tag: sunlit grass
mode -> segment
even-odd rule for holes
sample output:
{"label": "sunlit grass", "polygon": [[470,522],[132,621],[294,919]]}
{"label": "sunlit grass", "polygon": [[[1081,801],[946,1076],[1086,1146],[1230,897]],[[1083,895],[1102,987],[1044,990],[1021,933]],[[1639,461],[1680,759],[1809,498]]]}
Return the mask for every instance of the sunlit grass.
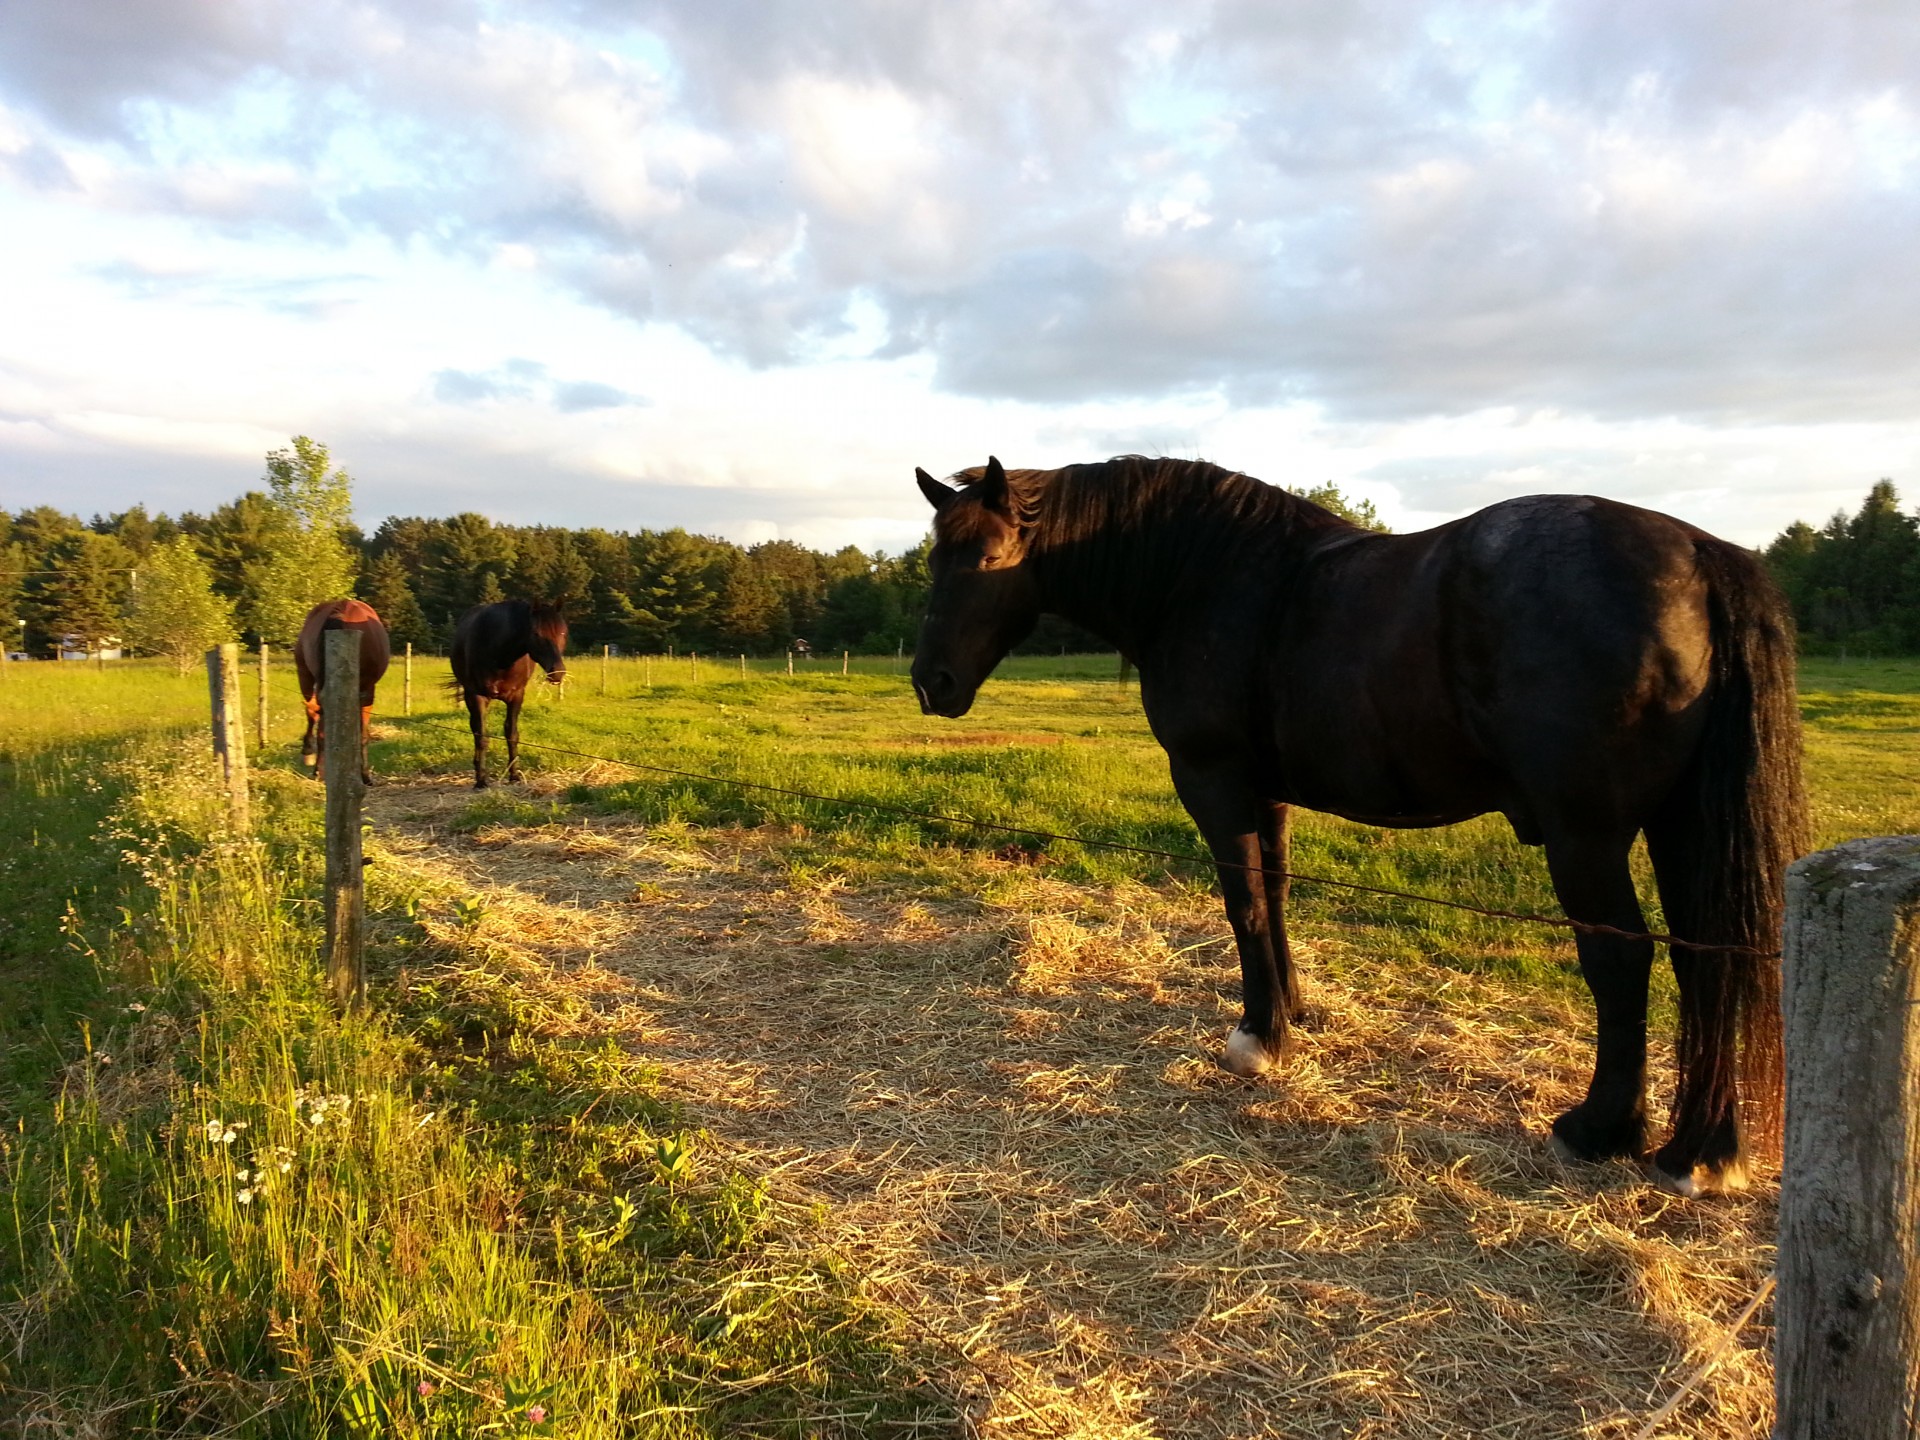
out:
{"label": "sunlit grass", "polygon": [[[0,675],[0,862],[14,902],[0,920],[0,1160],[12,1198],[0,1226],[0,1386],[55,1426],[255,1434],[577,1434],[810,1433],[808,1414],[933,1415],[901,1333],[830,1263],[768,1270],[761,1256],[777,1217],[754,1185],[711,1164],[653,1075],[619,1051],[565,1039],[569,1026],[491,968],[467,896],[410,889],[374,867],[376,1013],[336,1021],[315,976],[317,792],[292,772],[303,717],[285,661],[272,674],[270,743],[255,755],[262,845],[224,843],[203,752],[206,679],[153,666],[18,665]],[[463,825],[542,824],[574,808],[693,825],[778,823],[795,877],[841,875],[949,891],[982,881],[955,851],[1016,849],[1066,879],[1208,887],[1212,881],[1138,704],[1109,656],[1011,661],[960,723],[921,717],[894,659],[756,663],[620,658],[574,657],[566,694],[538,689],[524,721],[526,740],[717,778],[626,772],[532,749],[522,765],[580,776],[558,799],[501,787],[478,797]],[[1920,662],[1807,662],[1802,692],[1818,840],[1920,831]],[[1302,815],[1293,863],[1303,872],[1556,915],[1541,859],[1492,818],[1438,831],[1393,831]],[[1339,934],[1341,967],[1436,963],[1569,984],[1565,939],[1531,927],[1302,883],[1293,910],[1302,934]],[[380,691],[375,770],[466,777],[470,749],[437,659],[416,659],[413,716],[403,717],[398,666]],[[1174,861],[888,813],[878,805],[937,813],[1196,856]],[[849,804],[739,789],[733,779],[845,799]]]}

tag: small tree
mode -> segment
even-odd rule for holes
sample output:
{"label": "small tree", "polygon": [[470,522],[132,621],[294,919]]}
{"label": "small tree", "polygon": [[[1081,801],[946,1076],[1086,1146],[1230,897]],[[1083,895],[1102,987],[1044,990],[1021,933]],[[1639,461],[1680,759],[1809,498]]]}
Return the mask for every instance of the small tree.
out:
{"label": "small tree", "polygon": [[293,639],[310,608],[321,601],[351,595],[356,571],[354,555],[342,537],[351,520],[351,480],[344,470],[332,467],[327,446],[299,435],[288,449],[277,450],[266,456],[269,530],[266,559],[248,574],[246,612],[250,624],[263,638],[283,642]]}
{"label": "small tree", "polygon": [[212,590],[212,571],[186,536],[153,547],[141,568],[126,622],[127,639],[135,648],[171,658],[184,675],[205,651],[232,638],[236,628],[232,604]]}
{"label": "small tree", "polygon": [[1349,500],[1334,482],[1329,481],[1301,490],[1290,490],[1295,494],[1363,528],[1382,533],[1391,533],[1390,527],[1381,521],[1373,502],[1365,499]]}

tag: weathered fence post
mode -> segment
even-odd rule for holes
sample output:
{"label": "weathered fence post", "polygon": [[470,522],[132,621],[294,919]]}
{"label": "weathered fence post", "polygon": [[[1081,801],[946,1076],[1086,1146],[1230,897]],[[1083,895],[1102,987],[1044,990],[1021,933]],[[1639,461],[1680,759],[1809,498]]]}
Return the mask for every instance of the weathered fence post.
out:
{"label": "weathered fence post", "polygon": [[843,650],[843,656],[842,673],[844,677],[849,673],[848,669],[849,661],[849,651]]}
{"label": "weathered fence post", "polygon": [[743,651],[739,658],[739,665],[740,677],[743,681],[747,679],[747,658]]}
{"label": "weathered fence post", "polygon": [[790,648],[786,654],[786,673],[790,678],[793,674],[793,652]]}
{"label": "weathered fence post", "polygon": [[1854,841],[1799,861],[1788,875],[1783,991],[1787,1067],[1786,1126],[1781,1191],[1775,1353],[1778,1440],[1920,1440],[1920,835]]}
{"label": "weathered fence post", "polygon": [[412,709],[413,675],[413,647],[410,641],[405,644],[403,668],[403,716],[410,716]]}
{"label": "weathered fence post", "polygon": [[360,727],[360,633],[342,629],[323,632],[325,650],[321,721],[324,747],[326,872],[325,877],[325,946],[328,983],[337,1006],[344,1010],[359,1004],[364,990],[364,891],[361,822],[362,793]]}
{"label": "weathered fence post", "polygon": [[600,692],[604,698],[608,693],[608,675],[610,651],[610,644],[603,644],[601,657],[600,678]]}
{"label": "weathered fence post", "polygon": [[230,820],[235,832],[245,834],[249,825],[249,797],[243,721],[241,717],[242,695],[239,678],[239,646],[229,642],[208,651],[206,657],[210,693],[213,748],[221,758]]}
{"label": "weathered fence post", "polygon": [[257,662],[257,690],[256,749],[264,754],[268,740],[269,726],[269,644],[263,640],[259,643]]}

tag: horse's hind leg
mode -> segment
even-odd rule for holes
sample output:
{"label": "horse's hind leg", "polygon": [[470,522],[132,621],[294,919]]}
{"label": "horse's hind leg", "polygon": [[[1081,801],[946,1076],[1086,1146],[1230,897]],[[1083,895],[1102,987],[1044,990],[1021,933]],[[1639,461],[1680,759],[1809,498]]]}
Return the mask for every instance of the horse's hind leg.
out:
{"label": "horse's hind leg", "polygon": [[376,784],[376,778],[371,770],[369,758],[370,724],[372,706],[370,698],[360,708],[359,739],[359,754],[361,777],[364,785],[369,786]]}
{"label": "horse's hind leg", "polygon": [[319,772],[321,755],[320,720],[320,703],[317,691],[314,695],[306,697],[304,702],[307,715],[307,723],[302,742],[301,757],[302,763],[310,765],[316,778]]}
{"label": "horse's hind leg", "polygon": [[505,733],[508,753],[507,781],[518,784],[522,778],[518,765],[519,721],[522,701],[509,699],[506,703]]}
{"label": "horse's hind leg", "polygon": [[1261,817],[1260,840],[1267,925],[1275,972],[1276,1004],[1283,1008],[1290,1021],[1299,1022],[1305,1017],[1297,976],[1292,963],[1286,929],[1285,910],[1289,894],[1290,838],[1290,809],[1285,803],[1266,802]]}
{"label": "horse's hind leg", "polygon": [[[1580,967],[1594,999],[1598,1021],[1595,1066],[1586,1099],[1553,1121],[1553,1146],[1561,1156],[1590,1161],[1644,1155],[1647,1140],[1646,1071],[1646,1015],[1653,942],[1582,933],[1575,938]],[[1571,920],[1637,932],[1646,930],[1628,863],[1633,836],[1556,836],[1548,833],[1546,852],[1551,877],[1563,910]]]}
{"label": "horse's hind leg", "polygon": [[[1654,1179],[1666,1189],[1684,1195],[1744,1188],[1747,1177],[1739,1115],[1739,1049],[1741,1042],[1742,978],[1734,956],[1669,946],[1669,955],[1678,988],[1677,1080],[1670,1139],[1653,1158]],[[1745,940],[1709,926],[1704,915],[1721,896],[1703,891],[1708,886],[1732,887],[1732,881],[1702,862],[1700,840],[1686,825],[1663,818],[1648,826],[1648,846],[1671,931],[1682,936],[1714,941]]]}
{"label": "horse's hind leg", "polygon": [[487,788],[486,761],[487,740],[486,729],[486,716],[487,700],[484,696],[468,693],[465,698],[473,740],[473,761],[474,785],[476,789]]}

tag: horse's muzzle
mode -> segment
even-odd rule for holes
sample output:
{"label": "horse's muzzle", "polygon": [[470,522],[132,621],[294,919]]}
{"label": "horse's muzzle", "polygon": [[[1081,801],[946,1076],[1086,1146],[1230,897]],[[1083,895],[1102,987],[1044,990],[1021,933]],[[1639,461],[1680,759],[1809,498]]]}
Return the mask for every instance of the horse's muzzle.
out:
{"label": "horse's muzzle", "polygon": [[959,718],[971,708],[973,693],[965,690],[951,671],[943,667],[928,671],[924,677],[913,676],[913,686],[923,714],[939,715],[945,718]]}

